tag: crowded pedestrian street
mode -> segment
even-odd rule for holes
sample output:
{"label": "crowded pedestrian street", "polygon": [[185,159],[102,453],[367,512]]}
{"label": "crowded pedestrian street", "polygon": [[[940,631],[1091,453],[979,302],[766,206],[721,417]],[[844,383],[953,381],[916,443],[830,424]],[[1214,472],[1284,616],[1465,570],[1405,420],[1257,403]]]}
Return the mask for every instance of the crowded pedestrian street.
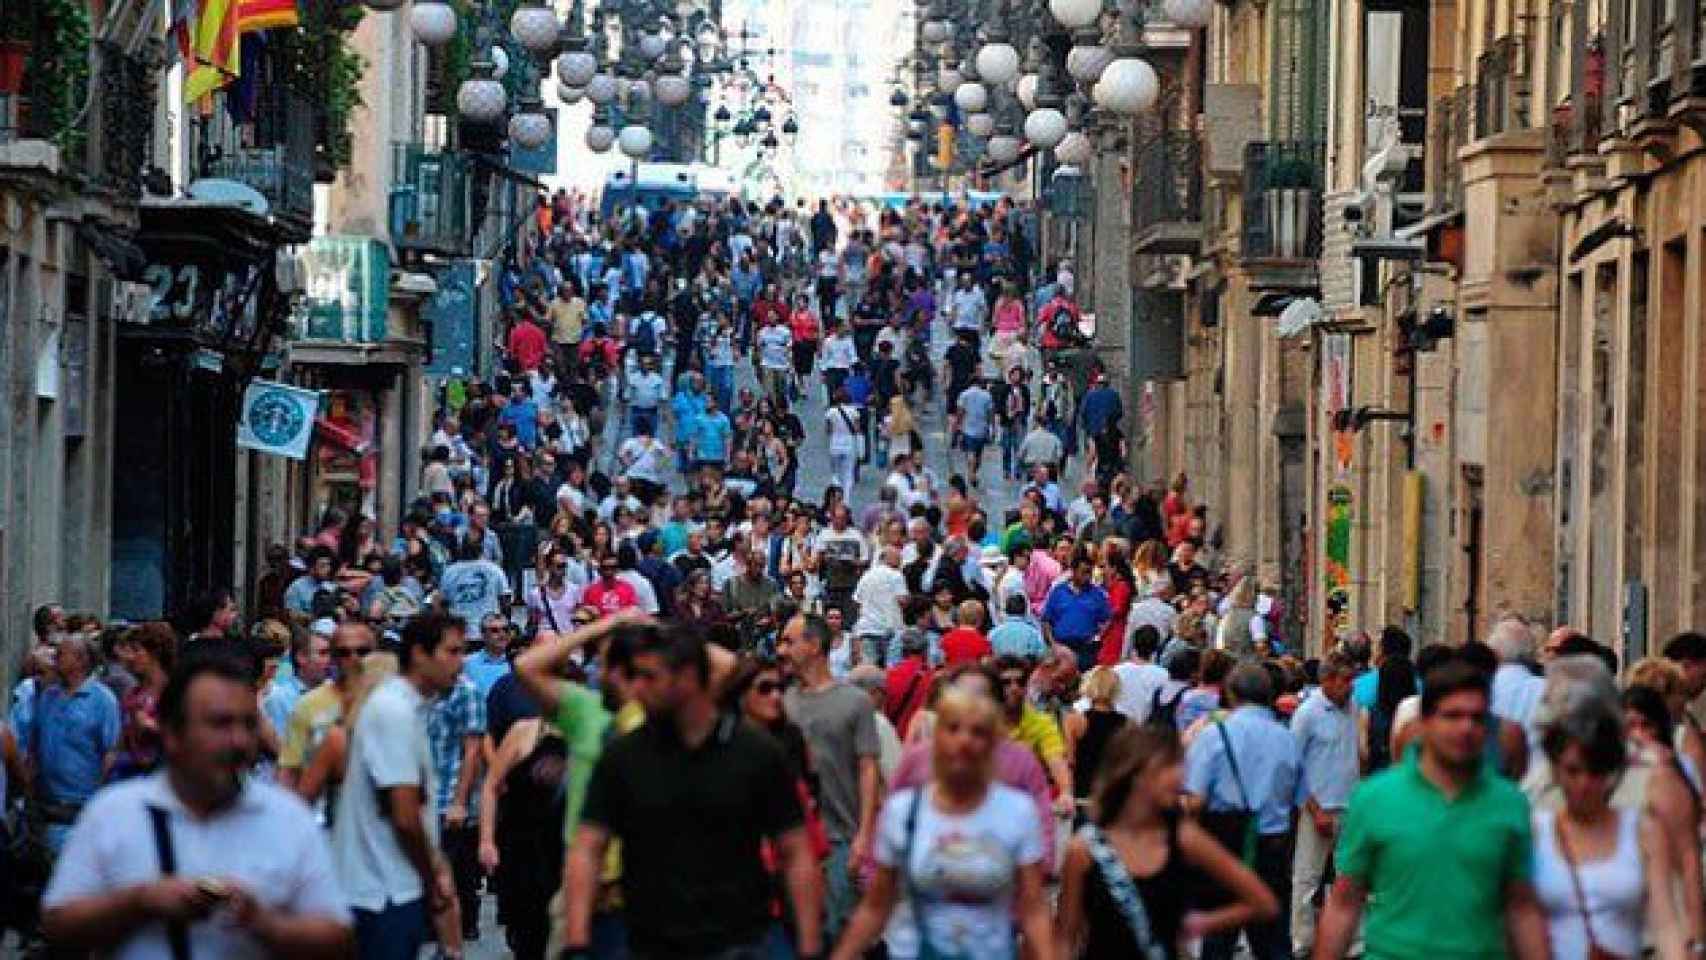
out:
{"label": "crowded pedestrian street", "polygon": [[1706,409],[1706,0],[1688,5],[1391,1],[1347,12],[1319,0],[80,0],[0,0],[0,911],[0,960],[1703,960],[1706,956]]}

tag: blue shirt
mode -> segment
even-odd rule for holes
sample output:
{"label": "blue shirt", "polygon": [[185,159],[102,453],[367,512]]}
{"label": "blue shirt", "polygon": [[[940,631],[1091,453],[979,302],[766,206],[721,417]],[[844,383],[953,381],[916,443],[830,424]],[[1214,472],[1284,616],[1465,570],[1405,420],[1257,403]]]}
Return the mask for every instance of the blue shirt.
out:
{"label": "blue shirt", "polygon": [[502,422],[509,423],[514,427],[518,442],[524,447],[531,449],[537,444],[538,436],[537,419],[538,409],[531,399],[513,400],[503,409],[500,418]]}
{"label": "blue shirt", "polygon": [[[468,737],[484,736],[486,727],[485,704],[470,679],[460,676],[450,690],[431,705],[428,722],[428,734],[435,771],[436,809],[441,816],[453,800],[462,765],[464,741]],[[479,792],[477,785],[468,794],[467,810],[470,820],[477,820]]]}
{"label": "blue shirt", "polygon": [[719,461],[726,460],[732,426],[726,414],[720,410],[695,418],[691,435],[691,449],[693,457],[698,460]]}
{"label": "blue shirt", "polygon": [[1118,418],[1123,413],[1121,400],[1118,392],[1109,387],[1103,386],[1091,390],[1083,397],[1082,421],[1087,433],[1093,436],[1100,433],[1106,424]]}
{"label": "blue shirt", "polygon": [[34,705],[30,752],[36,764],[37,775],[47,797],[55,801],[81,803],[94,794],[104,780],[103,759],[117,748],[121,726],[121,713],[117,699],[105,685],[91,678],[85,680],[73,693],[54,685],[39,689]]}
{"label": "blue shirt", "polygon": [[1297,744],[1302,772],[1297,797],[1299,803],[1311,796],[1323,810],[1336,811],[1344,808],[1358,780],[1360,771],[1359,742],[1354,707],[1349,703],[1344,707],[1336,706],[1321,690],[1316,690],[1299,707],[1291,720],[1291,731]]}
{"label": "blue shirt", "polygon": [[1047,646],[1038,627],[1027,619],[1019,618],[1010,618],[992,629],[987,636],[995,657],[1015,656],[1033,660],[1039,659],[1047,654]]}
{"label": "blue shirt", "polygon": [[306,687],[293,671],[287,674],[284,669],[289,662],[287,658],[281,663],[263,703],[263,710],[281,740],[288,726],[289,718],[297,703],[306,691]]}
{"label": "blue shirt", "polygon": [[868,403],[873,391],[871,380],[867,375],[861,372],[855,372],[843,383],[853,403],[862,405]]}
{"label": "blue shirt", "polygon": [[1358,706],[1366,710],[1372,710],[1376,704],[1378,685],[1378,670],[1370,669],[1355,678],[1352,685],[1352,701]]}
{"label": "blue shirt", "polygon": [[498,680],[510,672],[511,666],[507,658],[501,655],[494,656],[488,651],[482,650],[465,658],[464,671],[468,679],[473,682],[482,703],[486,700],[492,688]]}
{"label": "blue shirt", "polygon": [[1047,596],[1041,614],[1043,620],[1051,629],[1056,641],[1084,643],[1094,639],[1112,617],[1111,605],[1105,590],[1092,584],[1080,591],[1068,580],[1053,586]]}
{"label": "blue shirt", "polygon": [[[1291,732],[1277,722],[1272,711],[1264,707],[1246,706],[1235,709],[1223,722],[1224,738],[1218,730],[1205,728],[1198,733],[1186,752],[1184,790],[1203,799],[1209,812],[1255,811],[1259,830],[1264,835],[1284,834],[1289,828],[1300,774],[1297,747]],[[1235,778],[1225,750],[1230,742],[1239,775]]]}

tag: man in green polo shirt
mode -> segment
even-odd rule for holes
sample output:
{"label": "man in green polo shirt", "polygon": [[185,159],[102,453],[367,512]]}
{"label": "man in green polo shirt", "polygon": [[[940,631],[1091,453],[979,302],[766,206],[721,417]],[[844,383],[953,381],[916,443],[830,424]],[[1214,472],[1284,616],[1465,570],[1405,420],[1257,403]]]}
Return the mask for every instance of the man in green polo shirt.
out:
{"label": "man in green polo shirt", "polygon": [[1430,671],[1423,683],[1420,749],[1410,751],[1403,762],[1365,780],[1351,796],[1336,853],[1337,879],[1321,921],[1315,960],[1339,960],[1346,955],[1366,908],[1365,953],[1370,960],[1516,957],[1520,960],[1543,960],[1548,954],[1546,925],[1531,882],[1532,837],[1527,802],[1516,786],[1481,765],[1490,704],[1486,677],[1467,664],[1453,661]]}

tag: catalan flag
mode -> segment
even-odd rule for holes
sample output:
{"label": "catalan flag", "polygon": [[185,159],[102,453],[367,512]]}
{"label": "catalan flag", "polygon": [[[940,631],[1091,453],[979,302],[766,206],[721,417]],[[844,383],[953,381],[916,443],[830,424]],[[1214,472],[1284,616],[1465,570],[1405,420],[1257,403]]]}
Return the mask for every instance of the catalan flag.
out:
{"label": "catalan flag", "polygon": [[282,27],[292,27],[299,24],[300,18],[297,0],[237,0],[238,33],[248,33]]}
{"label": "catalan flag", "polygon": [[237,0],[198,0],[196,15],[191,25],[188,70],[184,86],[185,102],[194,102],[230,82],[239,72],[238,22],[234,8]]}

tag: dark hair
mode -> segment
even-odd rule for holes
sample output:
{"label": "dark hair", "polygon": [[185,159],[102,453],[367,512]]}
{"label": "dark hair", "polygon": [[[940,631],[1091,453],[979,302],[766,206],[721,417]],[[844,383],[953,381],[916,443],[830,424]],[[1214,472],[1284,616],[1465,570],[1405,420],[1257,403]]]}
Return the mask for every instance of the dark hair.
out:
{"label": "dark hair", "polygon": [[1115,820],[1127,802],[1136,779],[1158,762],[1177,763],[1183,751],[1177,730],[1170,724],[1125,724],[1112,735],[1105,746],[1101,763],[1092,785],[1093,815],[1099,825],[1106,826]]}
{"label": "dark hair", "polygon": [[59,609],[58,604],[44,604],[37,607],[32,616],[32,630],[39,637],[50,628],[55,614]]}
{"label": "dark hair", "polygon": [[1160,646],[1160,635],[1158,629],[1152,625],[1144,624],[1133,629],[1132,642],[1133,653],[1144,659],[1152,659]]}
{"label": "dark hair", "polygon": [[1469,640],[1456,649],[1455,655],[1457,659],[1479,670],[1490,681],[1499,664],[1498,655],[1489,645],[1479,640]]}
{"label": "dark hair", "polygon": [[1186,645],[1169,656],[1165,665],[1171,680],[1186,682],[1194,680],[1201,664],[1202,654],[1198,648]]}
{"label": "dark hair", "polygon": [[1663,656],[1669,660],[1689,662],[1706,660],[1706,634],[1691,631],[1678,634],[1664,645]]}
{"label": "dark hair", "polygon": [[1379,649],[1383,658],[1387,660],[1396,659],[1408,660],[1411,654],[1413,644],[1408,634],[1400,628],[1390,625],[1382,629],[1379,642]]}
{"label": "dark hair", "polygon": [[1200,683],[1213,684],[1223,683],[1234,667],[1235,661],[1222,650],[1211,649],[1202,654],[1200,661]]}
{"label": "dark hair", "polygon": [[1588,769],[1597,774],[1612,774],[1622,769],[1627,757],[1621,719],[1616,713],[1601,709],[1587,709],[1560,717],[1545,726],[1541,734],[1541,745],[1549,760],[1556,765],[1571,744],[1578,745]]}
{"label": "dark hair", "polygon": [[[1415,667],[1408,659],[1406,649],[1406,656],[1401,657],[1388,654],[1380,665],[1377,682],[1376,708],[1389,717],[1395,715],[1398,706],[1404,699],[1415,694],[1417,687],[1417,675]],[[1409,643],[1406,636],[1405,644]]]}
{"label": "dark hair", "polygon": [[1442,643],[1430,643],[1421,647],[1415,658],[1415,669],[1419,675],[1425,675],[1434,668],[1443,664],[1457,655],[1457,650],[1448,644]]}
{"label": "dark hair", "polygon": [[637,628],[629,647],[630,656],[658,655],[672,671],[691,667],[702,685],[707,684],[709,677],[709,661],[705,640],[696,630],[685,625],[668,623],[655,626],[648,625]]}
{"label": "dark hair", "polygon": [[[994,664],[997,682],[1001,673],[1013,670],[1021,671],[1028,677],[1032,668],[1031,661],[1021,657],[1012,655],[1003,655],[996,660]],[[996,687],[999,691],[999,681]]]}
{"label": "dark hair", "polygon": [[190,686],[199,677],[209,675],[248,687],[252,682],[251,674],[242,661],[233,657],[202,656],[186,658],[182,665],[171,673],[158,701],[158,715],[162,726],[180,732],[187,722],[187,697]]}
{"label": "dark hair", "polygon": [[1572,632],[1556,647],[1555,656],[1559,657],[1583,655],[1593,656],[1601,660],[1614,678],[1618,672],[1618,660],[1615,652],[1610,648],[1579,632]]}
{"label": "dark hair", "polygon": [[1487,698],[1490,694],[1490,681],[1487,675],[1460,659],[1454,659],[1429,672],[1424,678],[1421,705],[1422,716],[1431,716],[1437,709],[1441,701],[1454,694],[1465,692],[1476,692]]}
{"label": "dark hair", "polygon": [[1658,741],[1665,744],[1672,744],[1674,736],[1674,721],[1662,694],[1651,687],[1637,684],[1624,689],[1621,700],[1624,709],[1638,713],[1646,723],[1653,727]]}
{"label": "dark hair", "polygon": [[428,657],[437,651],[446,633],[453,631],[466,634],[466,622],[460,617],[449,614],[429,611],[412,617],[405,623],[401,632],[401,642],[399,654],[399,666],[405,671],[409,668],[417,650]]}
{"label": "dark hair", "polygon": [[824,617],[810,613],[797,613],[794,617],[802,622],[803,634],[817,644],[821,651],[827,655],[832,641],[832,632]]}
{"label": "dark hair", "polygon": [[216,613],[235,595],[227,588],[214,588],[196,593],[183,608],[180,619],[180,627],[187,633],[194,632],[208,625]]}
{"label": "dark hair", "polygon": [[172,673],[176,665],[178,640],[170,625],[162,621],[150,621],[132,627],[121,635],[118,642],[125,645],[134,646],[145,651],[154,658],[167,673]]}
{"label": "dark hair", "polygon": [[335,568],[337,561],[337,554],[332,548],[321,545],[317,545],[308,552],[306,559],[308,570],[311,574],[313,568],[319,560],[324,559],[332,563]]}

